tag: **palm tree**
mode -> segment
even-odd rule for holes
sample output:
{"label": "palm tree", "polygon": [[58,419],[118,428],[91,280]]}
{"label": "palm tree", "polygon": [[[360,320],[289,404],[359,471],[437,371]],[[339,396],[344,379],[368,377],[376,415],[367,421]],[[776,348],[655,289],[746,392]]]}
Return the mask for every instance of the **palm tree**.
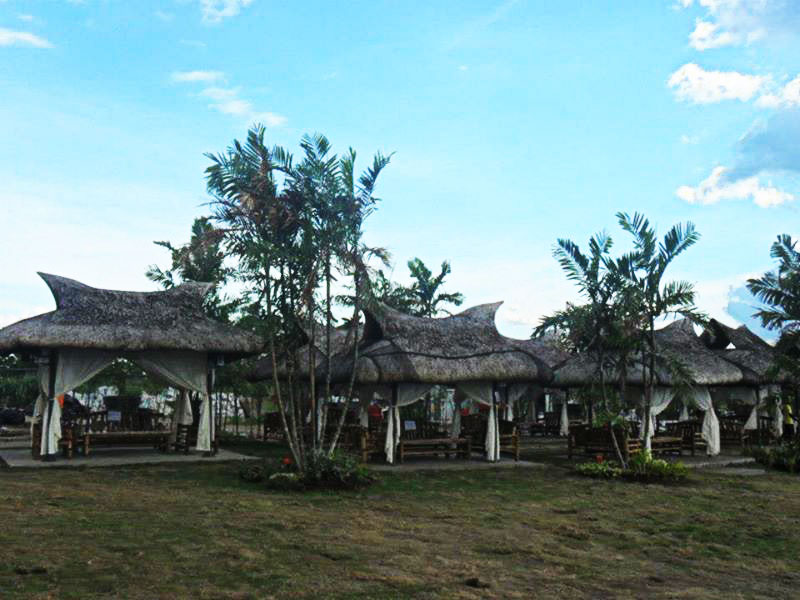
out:
{"label": "palm tree", "polygon": [[800,375],[800,362],[796,358],[797,349],[800,342],[800,252],[796,248],[797,242],[788,235],[784,234],[778,236],[776,241],[772,244],[770,253],[772,258],[778,261],[778,269],[768,272],[761,277],[747,280],[747,288],[765,305],[753,315],[760,319],[763,327],[781,332],[777,347],[780,352],[780,365]]}
{"label": "palm tree", "polygon": [[650,434],[650,410],[655,384],[655,369],[658,353],[655,343],[655,323],[658,319],[672,315],[680,315],[697,322],[703,322],[704,316],[699,313],[694,305],[695,293],[693,285],[686,281],[664,281],[666,270],[677,257],[697,242],[700,236],[691,222],[674,225],[659,243],[655,230],[644,215],[636,212],[632,217],[620,211],[617,215],[620,226],[633,236],[634,249],[616,260],[612,268],[618,276],[628,281],[638,293],[633,298],[635,309],[640,316],[643,326],[640,330],[642,355],[645,367],[646,381],[643,411],[645,440]]}
{"label": "palm tree", "polygon": [[150,265],[145,274],[147,278],[159,284],[166,290],[183,281],[205,282],[214,284],[212,291],[205,299],[205,308],[209,315],[219,320],[228,321],[238,302],[228,301],[220,295],[221,289],[231,274],[231,269],[224,265],[225,256],[221,249],[222,232],[215,228],[208,217],[201,217],[194,220],[191,230],[191,236],[188,244],[177,247],[167,241],[157,241],[153,243],[169,250],[171,255],[171,268],[162,269],[156,265]]}
{"label": "palm tree", "polygon": [[442,286],[447,275],[451,274],[451,267],[449,261],[443,261],[438,275],[434,276],[432,272],[420,258],[414,258],[407,263],[411,276],[415,281],[407,292],[412,301],[412,312],[418,316],[433,317],[442,312],[452,314],[446,309],[439,306],[443,304],[452,304],[459,307],[464,302],[464,295],[458,292],[450,293],[439,291]]}

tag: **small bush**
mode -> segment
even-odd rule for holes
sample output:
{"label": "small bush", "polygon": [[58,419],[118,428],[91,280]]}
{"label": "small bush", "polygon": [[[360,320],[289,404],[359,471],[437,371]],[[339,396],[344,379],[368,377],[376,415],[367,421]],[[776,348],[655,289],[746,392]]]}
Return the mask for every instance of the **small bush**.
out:
{"label": "small bush", "polygon": [[242,461],[239,467],[239,477],[244,481],[251,483],[259,483],[265,481],[278,470],[276,466],[268,463],[263,461]]}
{"label": "small bush", "polygon": [[619,479],[648,483],[654,482],[669,483],[676,483],[686,480],[688,476],[688,469],[683,463],[679,462],[672,463],[661,459],[655,459],[647,452],[640,452],[631,457],[626,468],[621,468],[616,462],[589,462],[576,465],[575,469],[578,474],[594,478]]}
{"label": "small bush", "polygon": [[650,453],[645,450],[634,455],[628,462],[628,468],[623,472],[623,477],[629,480],[644,482],[656,482],[673,483],[683,481],[688,478],[688,470],[686,466],[679,461],[673,463],[660,459],[654,459]]}
{"label": "small bush", "polygon": [[620,466],[613,462],[592,462],[582,463],[575,466],[575,469],[578,474],[589,477],[611,479],[618,478],[622,475],[623,471]]}
{"label": "small bush", "polygon": [[302,477],[303,484],[309,489],[350,490],[367,486],[373,482],[374,478],[368,471],[365,466],[361,465],[354,456],[339,452],[334,453],[332,457],[322,451],[308,455],[306,470]]}
{"label": "small bush", "polygon": [[353,456],[336,452],[332,457],[322,452],[307,455],[307,466],[304,472],[299,471],[291,458],[286,457],[279,462],[257,461],[245,461],[239,467],[239,476],[242,480],[252,483],[265,483],[268,489],[283,491],[306,490],[352,490],[364,487],[374,482],[375,478]]}
{"label": "small bush", "polygon": [[786,442],[770,447],[753,447],[750,452],[757,462],[767,467],[787,471],[791,473],[796,473],[800,472],[800,441],[795,441],[791,442]]}

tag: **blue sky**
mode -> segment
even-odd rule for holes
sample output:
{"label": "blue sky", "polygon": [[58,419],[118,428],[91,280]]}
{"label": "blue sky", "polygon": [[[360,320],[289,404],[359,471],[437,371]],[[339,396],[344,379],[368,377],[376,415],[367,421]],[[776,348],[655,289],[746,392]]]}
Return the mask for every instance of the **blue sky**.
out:
{"label": "blue sky", "polygon": [[353,145],[365,166],[375,150],[396,153],[379,184],[380,208],[367,225],[367,241],[393,251],[396,279],[406,279],[405,261],[417,255],[432,266],[448,258],[452,263],[451,288],[465,292],[468,304],[505,300],[497,321],[506,334],[526,337],[540,316],[576,298],[550,253],[556,237],[570,237],[583,245],[596,230],[609,229],[621,250],[627,241],[614,222],[615,211],[643,211],[664,230],[674,222],[691,219],[703,235],[699,244],[676,262],[672,275],[697,283],[699,307],[731,324],[747,322],[754,302],[741,287],[747,278],[770,268],[769,246],[779,232],[799,235],[800,161],[800,5],[789,0],[699,0],[563,2],[516,1],[280,3],[257,0],[164,0],[153,2],[0,0],[0,257],[0,325],[52,308],[52,299],[35,270],[67,275],[99,287],[154,290],[143,274],[149,263],[166,264],[168,256],[153,240],[186,241],[192,218],[205,213],[204,152],[219,152],[257,120],[267,123],[269,141],[295,149],[302,133],[323,132],[340,152]]}

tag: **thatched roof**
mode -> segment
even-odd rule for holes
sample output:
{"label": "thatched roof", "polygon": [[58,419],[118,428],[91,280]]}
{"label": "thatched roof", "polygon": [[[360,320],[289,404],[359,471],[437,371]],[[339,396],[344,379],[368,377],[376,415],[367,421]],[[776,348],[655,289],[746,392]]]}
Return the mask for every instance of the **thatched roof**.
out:
{"label": "thatched roof", "polygon": [[[685,370],[691,383],[699,385],[731,385],[745,381],[746,377],[742,370],[706,347],[694,331],[692,323],[687,319],[682,319],[656,331],[656,347],[659,358],[656,363],[656,380],[661,385],[674,385],[678,383],[669,362],[673,362]],[[598,383],[597,355],[590,353],[582,353],[570,359],[554,372],[554,385],[561,387],[577,387]],[[627,370],[627,384],[640,386],[644,384],[644,372],[640,358],[636,358]],[[618,381],[619,375],[616,370],[606,370],[606,381]]]}
{"label": "thatched roof", "polygon": [[779,383],[789,381],[790,375],[784,371],[776,371],[775,366],[777,358],[775,348],[743,325],[737,328],[730,327],[712,318],[708,327],[701,337],[702,341],[719,356],[741,368],[748,376],[748,383]]}
{"label": "thatched roof", "polygon": [[52,291],[56,304],[56,310],[15,323],[0,330],[0,354],[44,348],[85,348],[121,351],[162,350],[189,350],[233,357],[259,353],[263,346],[262,341],[253,334],[213,320],[203,313],[203,301],[212,284],[204,283],[186,283],[166,291],[150,292],[134,292],[97,289],[64,277],[39,273]]}
{"label": "thatched roof", "polygon": [[[749,374],[744,373],[741,368],[726,360],[707,348],[695,331],[692,322],[687,319],[680,319],[661,329],[656,332],[656,346],[659,351],[671,359],[680,363],[689,374],[693,383],[700,385],[729,385],[743,382],[747,380]],[[667,369],[665,373],[658,373],[659,380],[666,385],[675,383],[672,374]]]}
{"label": "thatched roof", "polygon": [[[384,305],[376,303],[365,309],[365,327],[359,350],[360,355],[354,369],[356,384],[411,383],[453,384],[472,381],[525,382],[548,382],[553,374],[546,361],[562,357],[548,341],[511,339],[499,334],[495,324],[495,314],[501,303],[480,305],[446,318],[429,318],[407,315]],[[353,370],[353,349],[351,341],[337,350],[331,360],[332,379],[336,382],[347,382]],[[271,376],[271,367],[262,359],[251,375],[254,380]],[[318,360],[318,376],[324,372],[325,359]],[[307,347],[297,354],[307,361]],[[324,339],[316,347],[324,347]]]}

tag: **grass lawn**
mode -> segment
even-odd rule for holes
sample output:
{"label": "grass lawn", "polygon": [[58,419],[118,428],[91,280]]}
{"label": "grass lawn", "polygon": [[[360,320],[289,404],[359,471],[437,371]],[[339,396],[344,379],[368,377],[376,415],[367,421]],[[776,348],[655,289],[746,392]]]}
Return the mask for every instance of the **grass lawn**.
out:
{"label": "grass lawn", "polygon": [[236,464],[203,464],[102,469],[21,471],[0,470],[0,598],[170,598],[726,598],[800,598],[800,477],[779,473],[750,478],[693,473],[690,484],[675,488],[579,479],[558,468],[426,473],[381,474],[381,481],[364,492],[340,494],[280,494],[238,481]]}

